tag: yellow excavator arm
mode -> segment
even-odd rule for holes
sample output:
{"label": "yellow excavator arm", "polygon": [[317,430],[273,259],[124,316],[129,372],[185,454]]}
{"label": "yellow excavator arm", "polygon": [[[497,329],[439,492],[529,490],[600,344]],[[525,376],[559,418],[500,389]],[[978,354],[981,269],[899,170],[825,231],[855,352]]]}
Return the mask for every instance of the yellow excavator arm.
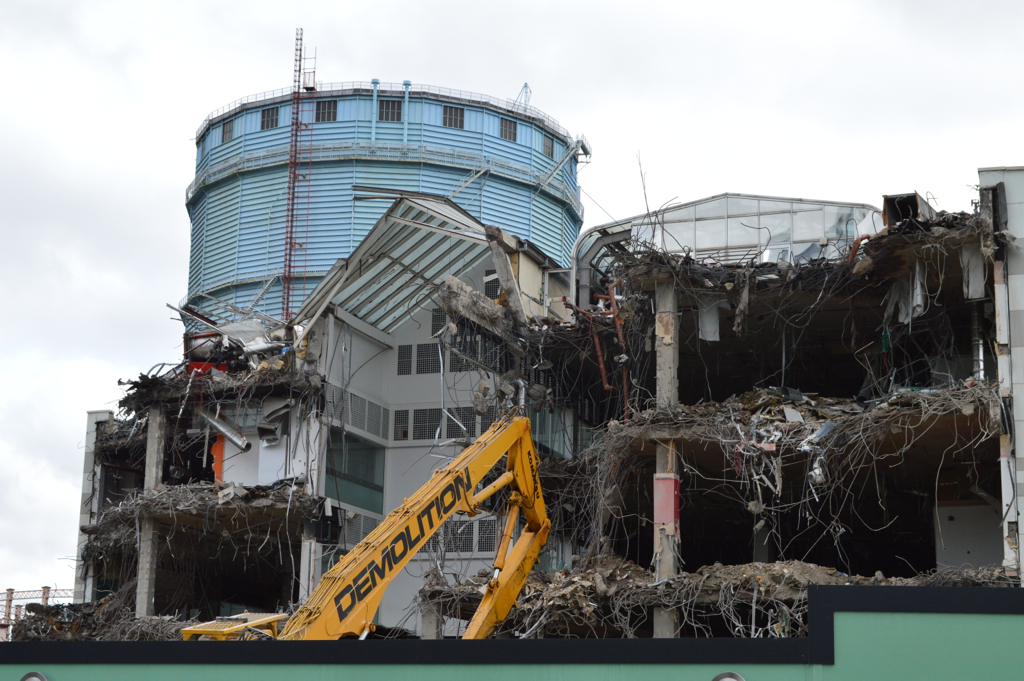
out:
{"label": "yellow excavator arm", "polygon": [[[487,638],[513,607],[519,593],[546,542],[550,529],[538,476],[538,459],[530,432],[530,420],[522,416],[509,416],[494,425],[445,467],[436,471],[428,482],[394,511],[371,533],[324,574],[312,593],[287,623],[278,637],[282,640],[326,640],[344,637],[366,637],[373,627],[372,622],[389,583],[448,518],[457,513],[476,515],[481,504],[505,486],[511,488],[506,518],[493,566],[494,572],[483,599],[462,638]],[[220,632],[224,623],[212,622],[182,629],[183,639]],[[486,475],[507,454],[506,472],[477,493],[473,493]],[[525,528],[509,550],[520,510],[525,516]]]}

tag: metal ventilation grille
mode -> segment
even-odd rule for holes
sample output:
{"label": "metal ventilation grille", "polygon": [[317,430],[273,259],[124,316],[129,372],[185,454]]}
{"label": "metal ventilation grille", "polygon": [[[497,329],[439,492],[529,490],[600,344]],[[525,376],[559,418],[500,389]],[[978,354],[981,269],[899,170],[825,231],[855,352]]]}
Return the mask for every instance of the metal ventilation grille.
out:
{"label": "metal ventilation grille", "polygon": [[429,408],[427,409],[415,409],[413,415],[413,440],[433,440],[441,423],[442,411],[440,408]]}
{"label": "metal ventilation grille", "polygon": [[350,394],[350,403],[351,425],[362,430],[368,430],[366,426],[366,415],[367,401],[363,398],[354,394]]}
{"label": "metal ventilation grille", "polygon": [[350,425],[387,440],[389,436],[389,424],[390,412],[381,405],[352,393],[346,393],[343,389],[328,383],[326,389],[326,415],[330,420]]}
{"label": "metal ventilation grille", "polygon": [[412,345],[399,345],[397,351],[397,375],[412,375]]}
{"label": "metal ventilation grille", "polygon": [[418,344],[416,352],[416,374],[424,374],[439,373],[441,370],[441,361],[437,343],[429,343],[427,344]]}
{"label": "metal ventilation grille", "polygon": [[497,519],[492,517],[475,520],[467,520],[451,518],[430,538],[421,547],[419,553],[423,554],[444,552],[449,553],[492,553],[496,550],[498,526]]}
{"label": "metal ventilation grille", "polygon": [[497,522],[495,518],[477,520],[477,528],[478,534],[476,551],[481,552],[492,552],[496,550],[497,540]]}
{"label": "metal ventilation grille", "polygon": [[500,282],[496,274],[496,270],[492,270],[485,270],[484,285],[484,293],[487,298],[494,300],[499,298],[501,294],[501,289]]}
{"label": "metal ventilation grille", "polygon": [[472,407],[461,407],[448,410],[466,429],[465,434],[457,421],[448,416],[446,419],[446,437],[450,439],[466,437],[472,438],[476,438],[476,418],[475,413]]}
{"label": "metal ventilation grille", "polygon": [[447,318],[443,310],[439,308],[435,308],[432,310],[431,321],[431,338],[437,335],[447,323]]}
{"label": "metal ventilation grille", "polygon": [[468,553],[473,552],[474,544],[474,522],[467,520],[450,519],[446,524],[445,531],[445,552]]}
{"label": "metal ventilation grille", "polygon": [[394,413],[394,440],[409,440],[409,410],[396,410]]}
{"label": "metal ventilation grille", "polygon": [[366,425],[365,429],[369,432],[380,434],[382,423],[382,407],[376,403],[370,402],[366,405]]}
{"label": "metal ventilation grille", "polygon": [[345,544],[350,548],[356,545],[374,530],[379,525],[380,520],[363,513],[355,514],[351,511],[347,511],[343,519],[344,525],[344,532],[343,532]]}

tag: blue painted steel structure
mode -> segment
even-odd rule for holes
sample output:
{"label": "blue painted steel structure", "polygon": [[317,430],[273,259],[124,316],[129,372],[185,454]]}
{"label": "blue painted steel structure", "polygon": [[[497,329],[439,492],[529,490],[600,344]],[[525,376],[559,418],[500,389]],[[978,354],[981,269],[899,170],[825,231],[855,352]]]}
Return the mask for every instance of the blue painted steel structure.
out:
{"label": "blue painted steel structure", "polygon": [[[583,219],[577,182],[578,155],[590,153],[584,139],[575,140],[553,119],[533,107],[473,93],[408,83],[400,84],[350,83],[320,84],[316,97],[323,120],[303,122],[313,125],[312,169],[308,225],[297,226],[295,239],[304,245],[295,255],[296,271],[306,273],[305,283],[298,282],[294,310],[338,259],[349,255],[391,204],[391,199],[357,199],[354,185],[447,195],[482,222],[497,225],[516,236],[532,242],[565,267]],[[191,254],[187,302],[202,309],[204,292],[243,307],[266,288],[257,309],[276,316],[280,311],[289,150],[290,90],[284,89],[244,98],[210,114],[197,132],[196,176],[185,196],[191,223]],[[395,120],[393,103],[390,116],[384,113],[385,102],[397,102],[401,117]]]}

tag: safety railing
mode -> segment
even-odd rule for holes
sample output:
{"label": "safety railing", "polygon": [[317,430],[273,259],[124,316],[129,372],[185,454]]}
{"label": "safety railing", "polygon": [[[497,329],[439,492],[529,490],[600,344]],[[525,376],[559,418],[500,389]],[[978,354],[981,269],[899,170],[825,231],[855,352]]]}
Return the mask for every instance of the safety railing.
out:
{"label": "safety railing", "polygon": [[[474,170],[483,169],[528,184],[540,186],[543,176],[526,166],[496,157],[442,147],[385,143],[355,142],[316,143],[310,149],[299,152],[303,161],[324,161],[358,159],[422,162]],[[186,202],[190,201],[198,189],[235,173],[288,162],[289,147],[283,146],[237,155],[207,168],[200,172],[186,190]],[[583,209],[579,197],[560,180],[552,180],[541,188],[569,203],[582,219]]]}
{"label": "safety railing", "polygon": [[[507,98],[501,98],[474,92],[422,84],[414,84],[409,87],[410,95],[432,95],[461,102],[493,106],[523,117],[534,119],[551,130],[567,138],[571,138],[570,133],[557,120],[535,107]],[[291,88],[281,88],[240,98],[210,113],[199,127],[196,135],[197,139],[204,133],[210,122],[224,114],[248,104],[280,98],[292,94]],[[347,81],[343,82],[325,83],[321,82],[317,84],[318,95],[341,92],[372,91],[373,84],[365,81]],[[404,94],[404,86],[400,83],[379,83],[378,91],[391,95]]]}

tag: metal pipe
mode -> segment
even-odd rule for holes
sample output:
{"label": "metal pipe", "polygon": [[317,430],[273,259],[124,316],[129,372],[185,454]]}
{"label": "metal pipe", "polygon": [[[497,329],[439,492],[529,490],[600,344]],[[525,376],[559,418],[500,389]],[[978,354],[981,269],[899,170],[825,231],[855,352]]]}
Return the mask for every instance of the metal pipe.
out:
{"label": "metal pipe", "polygon": [[[615,290],[622,282],[621,278],[612,283],[608,290],[609,295],[607,297],[609,301],[620,347],[623,353],[625,352],[625,346],[624,339]],[[624,364],[622,367],[624,420],[628,420],[629,408],[629,392],[628,369]],[[604,296],[596,296],[599,298],[604,298]]]}
{"label": "metal pipe", "polygon": [[226,439],[243,452],[249,451],[252,445],[241,433],[230,425],[225,421],[208,413],[201,408],[198,413],[209,425],[223,435]]}
{"label": "metal pipe", "polygon": [[615,389],[608,383],[607,374],[599,339],[596,332],[596,328],[592,325],[592,335],[602,379],[603,386],[606,391],[611,391]]}
{"label": "metal pipe", "polygon": [[371,81],[373,90],[372,97],[371,126],[371,144],[375,144],[375,132],[376,122],[379,116],[378,103],[378,89],[380,81],[376,77]]}
{"label": "metal pipe", "polygon": [[518,404],[520,409],[525,413],[525,402],[526,384],[524,380],[520,379],[517,379],[511,382],[519,387],[518,396]]}
{"label": "metal pipe", "polygon": [[857,254],[862,241],[870,239],[872,235],[866,234],[862,234],[854,240],[851,249],[848,259],[848,263],[853,263]]}
{"label": "metal pipe", "polygon": [[979,302],[973,305],[971,314],[972,324],[972,344],[973,366],[973,376],[976,381],[985,381],[984,358],[984,340],[982,336],[981,325],[981,314],[979,306],[983,304]]}
{"label": "metal pipe", "polygon": [[410,80],[403,81],[404,95],[404,100],[402,113],[403,129],[403,144],[408,144],[408,124],[409,116],[408,112],[409,98],[409,91],[411,84]]}
{"label": "metal pipe", "polygon": [[603,388],[607,391],[611,391],[615,389],[608,383],[606,369],[604,364],[603,355],[595,328],[593,324],[593,316],[588,312],[580,308],[573,303],[566,300],[565,303],[576,312],[584,315],[591,324],[592,332],[592,336],[602,377]]}
{"label": "metal pipe", "polygon": [[576,279],[578,272],[578,265],[579,249],[585,236],[597,227],[586,230],[581,230],[575,241],[570,254],[570,292],[573,306],[578,305],[578,289]]}

